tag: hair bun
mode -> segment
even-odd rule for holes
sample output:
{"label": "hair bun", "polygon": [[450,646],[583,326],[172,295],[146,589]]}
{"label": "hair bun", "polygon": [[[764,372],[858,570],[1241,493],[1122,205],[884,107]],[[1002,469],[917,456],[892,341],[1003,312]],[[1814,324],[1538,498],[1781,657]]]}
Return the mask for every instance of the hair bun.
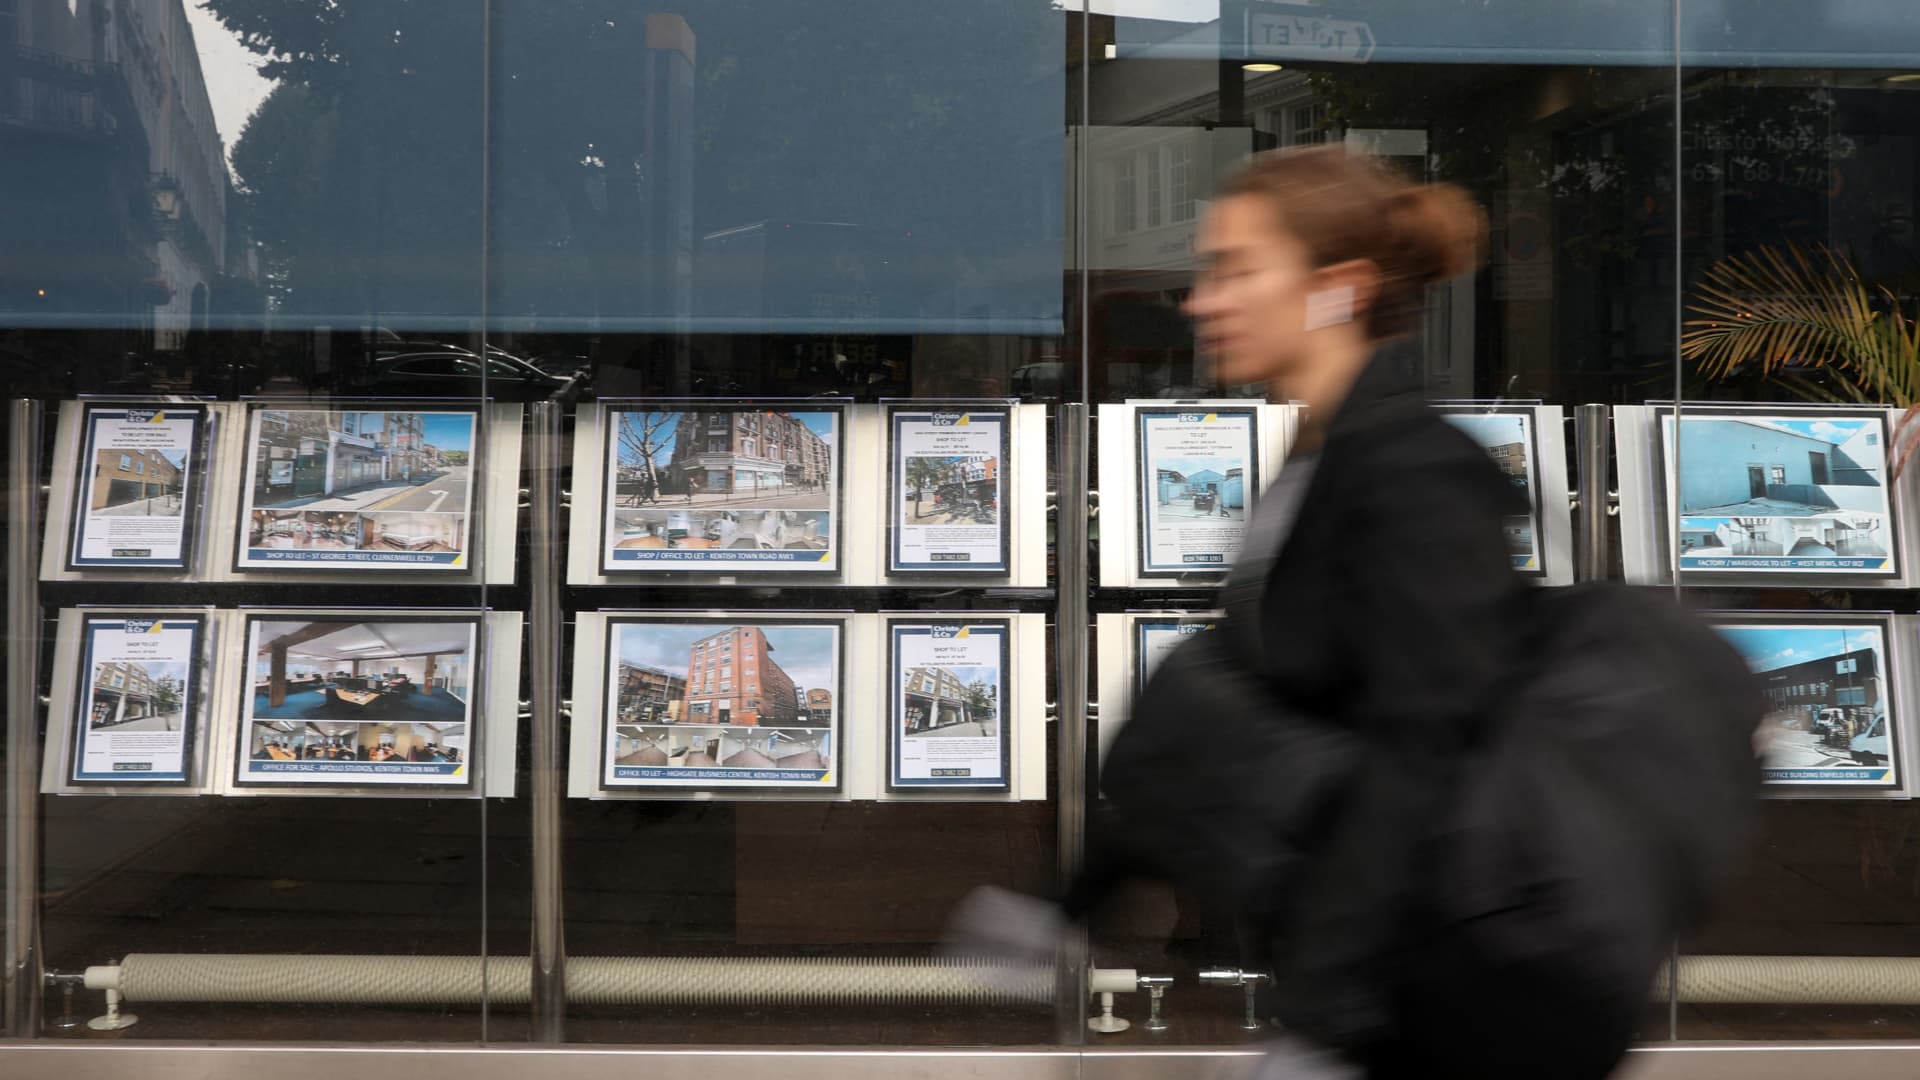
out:
{"label": "hair bun", "polygon": [[1396,268],[1400,274],[1423,285],[1464,274],[1478,267],[1484,259],[1487,240],[1487,222],[1481,208],[1461,189],[1451,184],[1426,184],[1402,188],[1391,195],[1388,210],[1400,265]]}

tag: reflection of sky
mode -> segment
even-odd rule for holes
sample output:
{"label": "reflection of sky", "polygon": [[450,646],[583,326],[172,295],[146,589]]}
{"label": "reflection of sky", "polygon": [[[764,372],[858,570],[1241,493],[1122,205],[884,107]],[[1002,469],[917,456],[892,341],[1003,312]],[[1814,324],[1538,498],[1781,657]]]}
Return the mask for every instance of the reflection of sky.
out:
{"label": "reflection of sky", "polygon": [[426,444],[442,450],[471,451],[473,416],[468,414],[423,413],[422,417],[423,425],[423,437]]}
{"label": "reflection of sky", "polygon": [[[689,655],[694,642],[727,629],[725,624],[646,623],[617,625],[615,651],[621,661],[657,668],[682,676],[686,674]],[[835,689],[833,666],[835,627],[796,627],[765,624],[762,628],[773,650],[772,659],[802,688]]]}
{"label": "reflection of sky", "polygon": [[1238,458],[1220,457],[1158,457],[1152,463],[1156,469],[1171,469],[1188,476],[1204,470],[1211,470],[1224,476],[1232,469],[1244,469],[1244,462]]}
{"label": "reflection of sky", "polygon": [[1527,442],[1526,419],[1521,416],[1509,414],[1448,414],[1444,417],[1456,427],[1466,433],[1484,448]]}
{"label": "reflection of sky", "polygon": [[1870,647],[1878,653],[1882,647],[1880,630],[1874,627],[1833,628],[1797,626],[1771,627],[1718,627],[1718,632],[1744,656],[1754,671],[1763,672]]}
{"label": "reflection of sky", "polygon": [[159,455],[175,468],[183,468],[188,454],[185,450],[161,450]]}

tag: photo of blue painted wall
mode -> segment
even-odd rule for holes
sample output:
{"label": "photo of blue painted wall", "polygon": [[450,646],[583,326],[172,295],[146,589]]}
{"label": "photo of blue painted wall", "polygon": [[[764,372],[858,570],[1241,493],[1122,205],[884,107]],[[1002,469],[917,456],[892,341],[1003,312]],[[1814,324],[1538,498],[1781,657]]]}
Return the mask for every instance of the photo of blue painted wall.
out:
{"label": "photo of blue painted wall", "polygon": [[1898,732],[1886,651],[1887,629],[1879,620],[1806,624],[1721,622],[1716,629],[1741,653],[1758,677],[1766,709],[1761,731],[1764,781],[1769,784],[1888,788],[1899,784]]}
{"label": "photo of blue painted wall", "polygon": [[[1794,416],[1754,414],[1683,417],[1678,458],[1679,562],[1681,570],[1760,573],[1805,572],[1894,576],[1900,571],[1886,479],[1886,421],[1878,415]],[[1672,457],[1673,417],[1663,420],[1664,443]]]}

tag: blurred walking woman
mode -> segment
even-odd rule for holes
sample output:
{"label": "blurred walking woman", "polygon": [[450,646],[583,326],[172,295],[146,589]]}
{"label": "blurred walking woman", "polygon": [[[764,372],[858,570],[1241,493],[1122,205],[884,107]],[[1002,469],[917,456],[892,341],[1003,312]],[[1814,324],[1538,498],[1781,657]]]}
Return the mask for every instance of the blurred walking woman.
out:
{"label": "blurred walking woman", "polygon": [[1107,809],[1090,827],[1084,870],[1057,908],[988,888],[957,910],[955,940],[998,956],[1043,960],[1065,917],[1080,918],[1124,875],[1174,878],[1245,927],[1242,962],[1272,972],[1266,1011],[1288,1034],[1265,1062],[1269,1076],[1597,1080],[1624,1056],[1670,943],[1698,919],[1707,895],[1740,859],[1758,785],[1751,740],[1761,712],[1748,667],[1715,633],[1670,603],[1606,583],[1536,590],[1513,572],[1502,524],[1527,506],[1481,448],[1429,409],[1419,386],[1424,365],[1410,341],[1431,285],[1474,268],[1483,249],[1484,217],[1457,188],[1407,183],[1372,160],[1330,148],[1260,156],[1226,183],[1197,237],[1200,271],[1187,307],[1222,382],[1267,384],[1271,399],[1302,403],[1306,416],[1285,468],[1254,506],[1240,556],[1219,597],[1226,616],[1212,632],[1191,635],[1160,662],[1113,741],[1099,778]]}
{"label": "blurred walking woman", "polygon": [[[1335,147],[1262,155],[1227,182],[1202,225],[1195,250],[1201,266],[1186,308],[1221,383],[1266,383],[1270,400],[1304,404],[1304,420],[1286,466],[1254,507],[1237,567],[1223,591],[1222,642],[1156,675],[1115,745],[1101,779],[1134,854],[1187,881],[1250,922],[1275,974],[1273,1012],[1293,1031],[1342,1051],[1371,1075],[1443,1075],[1433,1062],[1396,1061],[1406,1024],[1393,990],[1417,932],[1407,917],[1431,816],[1443,803],[1473,731],[1520,654],[1528,587],[1512,570],[1502,521],[1526,506],[1483,450],[1429,409],[1420,384],[1424,364],[1410,340],[1432,285],[1476,267],[1486,234],[1482,212],[1456,187],[1407,183],[1375,161]],[[1202,717],[1224,727],[1231,760],[1179,761],[1178,733]],[[1082,906],[1101,891],[1093,875],[1071,899]]]}

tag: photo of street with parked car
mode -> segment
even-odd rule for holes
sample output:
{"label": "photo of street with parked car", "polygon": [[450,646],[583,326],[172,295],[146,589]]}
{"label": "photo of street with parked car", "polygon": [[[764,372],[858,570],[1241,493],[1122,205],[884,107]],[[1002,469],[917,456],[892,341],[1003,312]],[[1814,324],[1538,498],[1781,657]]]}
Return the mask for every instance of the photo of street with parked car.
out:
{"label": "photo of street with parked car", "polygon": [[901,520],[912,525],[994,524],[998,521],[999,463],[996,457],[976,455],[951,455],[947,456],[910,456],[903,461],[906,488],[901,497]]}
{"label": "photo of street with parked car", "polygon": [[460,563],[468,547],[477,427],[475,412],[363,412],[263,409],[254,413],[242,566],[271,565],[285,561],[411,566]]}
{"label": "photo of street with parked car", "polygon": [[1886,657],[1886,632],[1878,622],[1860,622],[1817,624],[1721,624],[1718,631],[1745,657],[1759,679],[1766,707],[1763,754],[1768,782],[1808,782],[1884,785],[1894,783],[1898,767]]}

